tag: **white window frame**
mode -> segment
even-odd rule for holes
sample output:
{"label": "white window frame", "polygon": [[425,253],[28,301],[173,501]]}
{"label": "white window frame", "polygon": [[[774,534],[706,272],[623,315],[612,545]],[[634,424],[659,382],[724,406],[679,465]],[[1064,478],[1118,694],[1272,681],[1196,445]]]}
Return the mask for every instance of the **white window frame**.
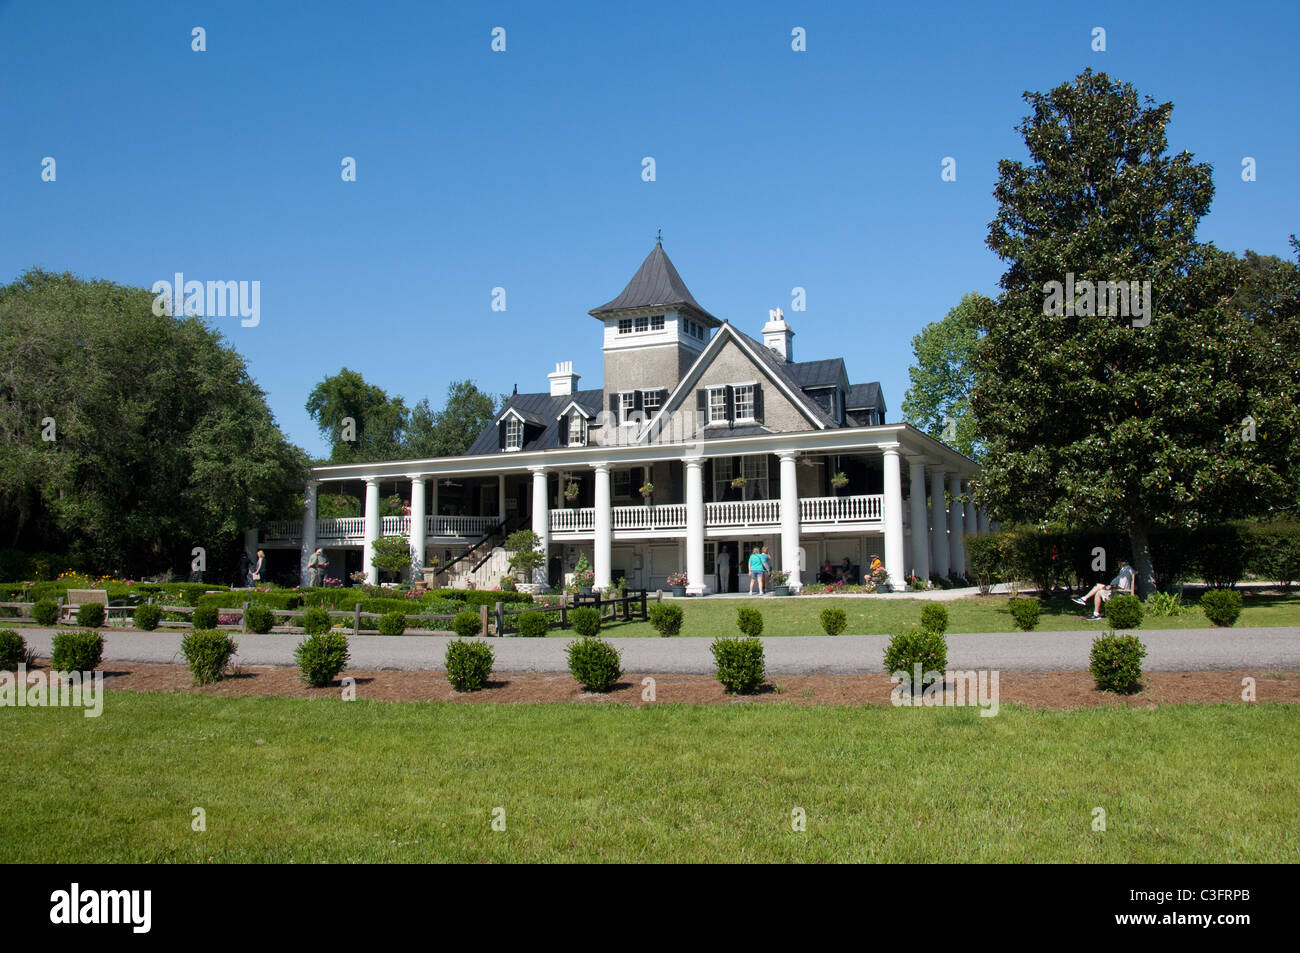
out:
{"label": "white window frame", "polygon": [[588,438],[586,417],[576,409],[569,413],[568,432],[568,447],[586,447]]}
{"label": "white window frame", "polygon": [[[653,390],[642,391],[642,397],[643,411],[645,419],[649,420],[662,409],[663,404],[661,398],[660,391],[657,389]],[[653,396],[657,404],[652,408],[650,405],[650,398]]]}
{"label": "white window frame", "polygon": [[510,451],[517,451],[522,450],[524,441],[524,424],[523,420],[512,415],[506,419],[505,424],[506,429],[505,436],[505,450]]}
{"label": "white window frame", "polygon": [[650,317],[650,331],[662,331],[665,327],[665,315],[659,314],[661,315],[654,315]]}
{"label": "white window frame", "polygon": [[[736,423],[754,423],[756,419],[754,414],[756,407],[756,394],[757,382],[744,382],[731,385],[733,389],[733,405]],[[743,387],[749,389],[749,413],[742,415],[740,404],[740,391]]]}
{"label": "white window frame", "polygon": [[[742,456],[742,474],[746,479],[744,497],[749,500],[756,499],[766,500],[770,499],[770,476],[767,453]],[[762,494],[757,493],[761,486]]]}
{"label": "white window frame", "polygon": [[[721,386],[706,387],[707,396],[706,407],[707,415],[706,426],[718,426],[730,424],[726,414],[726,386]],[[714,412],[714,401],[715,393],[721,394],[721,415],[716,418]]]}
{"label": "white window frame", "polygon": [[617,333],[621,335],[624,334],[632,333],[633,329],[633,323],[631,318],[619,318],[617,322]]}
{"label": "white window frame", "polygon": [[647,315],[636,316],[634,320],[634,329],[636,333],[644,333],[649,331],[649,316]]}
{"label": "white window frame", "polygon": [[[629,498],[632,496],[631,475],[631,469],[617,469],[612,471],[611,476],[611,494],[614,498],[621,499]],[[625,485],[620,493],[620,484]]]}
{"label": "white window frame", "polygon": [[636,413],[635,406],[635,391],[619,392],[619,412],[618,414],[620,426],[625,426],[634,425],[638,422],[632,417]]}

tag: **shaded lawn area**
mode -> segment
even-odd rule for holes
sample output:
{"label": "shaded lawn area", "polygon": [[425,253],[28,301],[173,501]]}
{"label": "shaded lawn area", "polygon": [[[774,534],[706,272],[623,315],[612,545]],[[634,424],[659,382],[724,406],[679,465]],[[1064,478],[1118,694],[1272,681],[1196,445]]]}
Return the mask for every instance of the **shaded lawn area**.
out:
{"label": "shaded lawn area", "polygon": [[[98,720],[71,709],[0,709],[0,764],[6,780],[0,799],[0,860],[7,862],[403,862],[672,861],[1291,862],[1300,848],[1299,722],[1292,706],[1240,705],[1047,711],[1005,706],[997,717],[979,718],[975,709],[803,708],[784,706],[457,705],[244,698],[113,692]],[[195,807],[206,811],[206,833],[190,829]],[[806,832],[792,831],[793,809],[806,811]],[[1091,829],[1096,806],[1106,810],[1106,832]],[[505,808],[506,831],[490,828],[496,807]]]}
{"label": "shaded lawn area", "polygon": [[[764,619],[763,636],[824,635],[818,616],[824,607],[842,607],[849,617],[845,635],[890,635],[909,625],[919,625],[923,605],[942,604],[949,612],[948,633],[1018,632],[1007,606],[1009,597],[1002,595],[972,596],[943,604],[914,599],[790,597],[743,600],[678,599],[673,603],[684,608],[683,636],[709,637],[739,635],[735,622],[739,606],[759,607]],[[1236,627],[1300,626],[1300,595],[1243,592],[1243,610]],[[1085,621],[1090,611],[1059,595],[1040,604],[1039,631],[1100,631],[1108,629],[1107,623]],[[1141,629],[1210,628],[1214,627],[1198,607],[1178,617],[1145,617]],[[639,622],[604,624],[601,633],[613,637],[658,636],[651,624]],[[552,630],[551,637],[573,637],[570,631]]]}

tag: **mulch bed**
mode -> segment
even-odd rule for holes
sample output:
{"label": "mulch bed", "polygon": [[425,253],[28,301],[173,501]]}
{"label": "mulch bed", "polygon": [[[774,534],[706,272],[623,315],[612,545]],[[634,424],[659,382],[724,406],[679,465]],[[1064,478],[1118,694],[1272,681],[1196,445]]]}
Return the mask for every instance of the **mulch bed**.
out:
{"label": "mulch bed", "polygon": [[[1148,672],[1141,691],[1126,697],[1096,690],[1091,676],[1086,671],[1002,672],[999,677],[1000,704],[1017,703],[1034,708],[1062,709],[1107,706],[1150,708],[1162,705],[1194,703],[1242,703],[1242,678],[1255,678],[1257,702],[1300,703],[1300,671],[1246,671]],[[643,673],[627,673],[609,694],[586,693],[567,673],[494,673],[485,691],[461,694],[452,688],[441,671],[372,670],[346,669],[342,675],[355,679],[356,698],[386,701],[480,703],[577,703],[643,705]],[[726,694],[714,677],[704,675],[654,674],[655,703],[715,704],[890,705],[891,681],[883,674],[839,675],[774,675],[756,695],[741,697]],[[110,662],[103,665],[105,689],[191,693],[230,697],[254,696],[317,698],[339,698],[343,685],[314,690],[303,682],[296,668],[276,666],[243,666],[232,676],[212,686],[194,687],[187,667],[175,664]]]}

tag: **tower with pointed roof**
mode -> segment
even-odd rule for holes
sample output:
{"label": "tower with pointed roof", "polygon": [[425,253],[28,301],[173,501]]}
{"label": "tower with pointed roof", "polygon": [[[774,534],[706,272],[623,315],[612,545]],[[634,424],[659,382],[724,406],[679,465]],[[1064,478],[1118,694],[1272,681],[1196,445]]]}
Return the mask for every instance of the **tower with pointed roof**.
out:
{"label": "tower with pointed roof", "polygon": [[604,388],[607,405],[614,409],[619,394],[659,389],[671,390],[694,363],[708,343],[712,331],[723,323],[696,302],[658,240],[635,274],[618,296],[588,313],[603,323]]}

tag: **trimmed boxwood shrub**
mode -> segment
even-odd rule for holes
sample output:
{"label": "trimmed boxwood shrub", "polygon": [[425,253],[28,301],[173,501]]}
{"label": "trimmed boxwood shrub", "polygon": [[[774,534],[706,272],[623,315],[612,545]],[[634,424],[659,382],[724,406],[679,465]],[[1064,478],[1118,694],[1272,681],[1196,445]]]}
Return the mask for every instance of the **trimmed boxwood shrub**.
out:
{"label": "trimmed boxwood shrub", "polygon": [[1037,626],[1040,614],[1040,607],[1037,599],[1017,598],[1008,600],[1008,608],[1017,627],[1023,631],[1031,631]]}
{"label": "trimmed boxwood shrub", "polygon": [[[885,649],[883,660],[886,673],[892,675],[904,673],[913,694],[918,694],[925,686],[942,679],[947,662],[947,644],[942,633],[915,627],[909,627],[903,631],[893,636]],[[922,675],[922,686],[911,684],[915,674],[915,668],[919,663]]]}
{"label": "trimmed boxwood shrub", "polygon": [[208,605],[201,605],[195,607],[191,615],[191,620],[195,630],[213,629],[217,627],[219,620],[219,612],[217,607]]}
{"label": "trimmed boxwood shrub", "polygon": [[485,685],[493,667],[494,653],[490,645],[485,642],[469,641],[462,639],[449,640],[445,656],[446,673],[449,681],[458,691],[464,692],[481,690]]}
{"label": "trimmed boxwood shrub", "polygon": [[1104,603],[1104,614],[1108,622],[1116,629],[1132,629],[1141,626],[1144,616],[1144,609],[1140,600],[1136,595],[1115,595]]}
{"label": "trimmed boxwood shrub", "polygon": [[58,616],[58,606],[54,601],[48,600],[41,600],[33,604],[33,619],[38,625],[47,626],[56,624]]}
{"label": "trimmed boxwood shrub", "polygon": [[847,613],[843,608],[829,607],[822,610],[820,614],[820,621],[823,629],[827,635],[834,636],[839,635],[847,627]]}
{"label": "trimmed boxwood shrub", "polygon": [[327,610],[321,607],[313,607],[306,609],[301,618],[301,624],[307,635],[319,635],[330,631],[332,627],[332,621]]}
{"label": "trimmed boxwood shrub", "polygon": [[143,603],[134,608],[133,619],[137,628],[147,631],[156,630],[162,618],[162,611],[159,606],[149,603]]}
{"label": "trimmed boxwood shrub", "polygon": [[346,665],[349,659],[348,639],[344,633],[331,630],[309,635],[300,642],[295,650],[295,657],[303,679],[314,688],[328,687]]}
{"label": "trimmed boxwood shrub", "polygon": [[87,603],[78,607],[76,614],[77,624],[89,628],[96,628],[104,625],[105,607],[100,603]]}
{"label": "trimmed boxwood shrub", "polygon": [[245,623],[249,631],[258,634],[266,634],[270,632],[274,623],[274,616],[271,609],[264,605],[250,604],[245,615]]}
{"label": "trimmed boxwood shrub", "polygon": [[947,607],[939,604],[930,604],[923,607],[921,614],[921,625],[923,629],[941,634],[945,633],[948,626],[949,616]]}
{"label": "trimmed boxwood shrub", "polygon": [[423,598],[426,602],[436,599],[451,599],[473,606],[483,605],[494,606],[496,602],[509,603],[530,603],[534,601],[532,596],[526,593],[491,590],[465,590],[444,588],[428,591]]}
{"label": "trimmed boxwood shrub", "polygon": [[591,607],[581,607],[572,611],[569,615],[571,626],[576,634],[583,638],[591,638],[596,636],[599,632],[601,624],[601,618],[598,610]]}
{"label": "trimmed boxwood shrub", "polygon": [[28,652],[25,639],[14,630],[5,629],[0,631],[0,670],[16,671],[19,665],[25,663],[28,659]]}
{"label": "trimmed boxwood shrub", "polygon": [[1090,671],[1094,678],[1098,689],[1123,693],[1131,692],[1139,688],[1142,675],[1141,662],[1146,653],[1146,648],[1135,635],[1117,635],[1113,632],[1108,632],[1094,640],[1090,656]]}
{"label": "trimmed boxwood shrub", "polygon": [[648,610],[649,621],[658,633],[664,637],[676,636],[680,633],[684,620],[684,612],[680,606],[669,603],[657,603]]}
{"label": "trimmed boxwood shrub", "polygon": [[737,614],[737,626],[743,635],[752,638],[760,636],[763,630],[763,620],[761,612],[757,608],[745,607],[740,607]]}
{"label": "trimmed boxwood shrub", "polygon": [[717,638],[710,644],[716,667],[715,676],[729,693],[751,694],[761,686],[766,675],[764,652],[761,640],[753,635],[742,638]]}
{"label": "trimmed boxwood shrub", "polygon": [[87,672],[93,670],[102,661],[103,637],[98,632],[81,630],[57,633],[52,637],[51,669],[60,672]]}
{"label": "trimmed boxwood shrub", "polygon": [[380,634],[391,636],[399,636],[403,634],[406,628],[405,613],[393,611],[381,616],[377,624],[377,628]]}
{"label": "trimmed boxwood shrub", "polygon": [[585,637],[569,643],[566,648],[569,670],[573,677],[589,691],[608,692],[623,674],[620,654],[610,643],[595,637]]}
{"label": "trimmed boxwood shrub", "polygon": [[457,613],[451,623],[451,628],[461,639],[472,638],[478,635],[481,630],[481,619],[479,611],[467,609]]}
{"label": "trimmed boxwood shrub", "polygon": [[519,637],[545,637],[549,629],[550,623],[545,613],[531,611],[520,613],[516,618]]}
{"label": "trimmed boxwood shrub", "polygon": [[1223,589],[1216,589],[1205,592],[1201,597],[1200,605],[1205,615],[1214,626],[1231,627],[1240,615],[1242,608],[1242,598],[1239,592]]}
{"label": "trimmed boxwood shrub", "polygon": [[196,629],[186,633],[181,642],[181,651],[187,662],[196,685],[205,685],[214,683],[222,678],[231,658],[237,649],[237,644],[229,634],[216,629]]}

